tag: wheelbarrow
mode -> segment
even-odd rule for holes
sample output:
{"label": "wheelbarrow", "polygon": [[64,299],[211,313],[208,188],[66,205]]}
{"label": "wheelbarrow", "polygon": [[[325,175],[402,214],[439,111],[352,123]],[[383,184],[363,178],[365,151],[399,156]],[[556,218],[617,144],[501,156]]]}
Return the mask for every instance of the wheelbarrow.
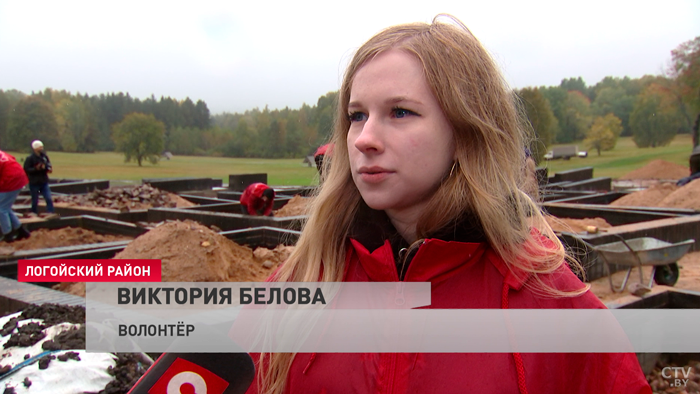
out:
{"label": "wheelbarrow", "polygon": [[[646,285],[642,268],[644,266],[652,266],[652,274],[647,286],[650,290],[654,282],[659,285],[674,286],[679,279],[679,269],[677,262],[689,249],[696,240],[690,239],[676,243],[671,243],[648,237],[637,238],[625,240],[620,237],[621,241],[595,246],[588,244],[603,260],[610,283],[611,290],[615,293],[624,291],[632,271],[636,266],[639,272],[641,285]],[[614,286],[610,264],[628,266],[626,275],[620,287]]]}

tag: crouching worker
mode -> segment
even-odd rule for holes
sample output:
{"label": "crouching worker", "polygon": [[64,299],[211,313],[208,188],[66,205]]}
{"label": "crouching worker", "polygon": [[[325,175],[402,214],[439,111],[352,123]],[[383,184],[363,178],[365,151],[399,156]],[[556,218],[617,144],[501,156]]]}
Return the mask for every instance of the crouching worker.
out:
{"label": "crouching worker", "polygon": [[324,157],[330,159],[332,152],[333,148],[333,144],[328,143],[319,147],[314,154],[314,158],[319,175],[321,178],[323,175],[323,169]]}
{"label": "crouching worker", "polygon": [[21,189],[28,183],[28,179],[22,167],[14,157],[0,150],[0,224],[2,231],[2,238],[0,241],[11,242],[21,239],[28,238],[31,234],[21,224],[17,216],[12,210],[12,206]]}
{"label": "crouching worker", "polygon": [[275,195],[274,189],[263,183],[253,183],[246,188],[240,200],[242,213],[257,216],[273,216],[272,211]]}

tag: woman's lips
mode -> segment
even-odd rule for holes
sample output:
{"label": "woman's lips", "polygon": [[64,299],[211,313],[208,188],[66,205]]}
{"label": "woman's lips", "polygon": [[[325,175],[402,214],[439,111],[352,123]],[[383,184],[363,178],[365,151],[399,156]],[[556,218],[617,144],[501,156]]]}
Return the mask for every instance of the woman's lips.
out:
{"label": "woman's lips", "polygon": [[359,169],[360,177],[362,181],[366,183],[373,184],[379,183],[383,181],[389,177],[394,172],[380,167],[371,167],[367,168],[363,167]]}

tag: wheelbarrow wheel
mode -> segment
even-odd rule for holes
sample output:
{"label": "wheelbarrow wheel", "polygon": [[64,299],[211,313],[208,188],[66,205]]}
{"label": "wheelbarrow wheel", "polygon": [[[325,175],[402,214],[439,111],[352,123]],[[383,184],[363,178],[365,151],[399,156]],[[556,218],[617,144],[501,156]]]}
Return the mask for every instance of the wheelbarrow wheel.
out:
{"label": "wheelbarrow wheel", "polygon": [[655,283],[659,285],[674,286],[677,282],[679,278],[679,268],[676,262],[670,264],[661,266],[657,266],[654,275],[654,279]]}

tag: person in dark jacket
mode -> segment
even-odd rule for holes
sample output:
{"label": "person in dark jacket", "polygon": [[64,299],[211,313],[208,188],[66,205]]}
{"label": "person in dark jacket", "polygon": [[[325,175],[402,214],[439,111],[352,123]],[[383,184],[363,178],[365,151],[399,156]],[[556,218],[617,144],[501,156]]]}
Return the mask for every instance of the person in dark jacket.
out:
{"label": "person in dark jacket", "polygon": [[[338,94],[333,135],[333,161],[311,204],[302,232],[289,258],[267,280],[273,282],[429,282],[430,300],[424,309],[602,309],[606,307],[571,270],[582,270],[547,223],[544,211],[522,190],[527,133],[513,94],[488,52],[461,21],[440,15],[430,23],[414,23],[386,28],[360,47],[349,63]],[[519,353],[515,342],[511,353],[374,352],[370,353],[252,353],[259,378],[249,387],[248,394],[345,393],[597,393],[652,394],[635,353]],[[408,326],[410,319],[405,319],[405,331],[429,333],[424,326]]]}
{"label": "person in dark jacket", "polygon": [[253,183],[246,188],[240,200],[242,212],[245,214],[256,216],[272,216],[272,211],[275,195],[274,189],[263,183]]}
{"label": "person in dark jacket", "polygon": [[43,143],[38,140],[34,140],[31,145],[34,152],[24,161],[24,169],[29,179],[29,185],[31,196],[31,211],[38,216],[38,204],[39,194],[42,195],[46,203],[46,211],[50,214],[54,214],[54,208],[50,191],[48,174],[52,173],[52,165],[48,157],[45,153]]}
{"label": "person in dark jacket", "polygon": [[27,177],[21,165],[17,162],[15,158],[5,152],[0,151],[0,226],[2,230],[2,238],[0,241],[11,242],[29,237],[30,235],[29,231],[24,228],[16,215],[12,210],[12,205],[18,196],[20,191],[28,182]]}

